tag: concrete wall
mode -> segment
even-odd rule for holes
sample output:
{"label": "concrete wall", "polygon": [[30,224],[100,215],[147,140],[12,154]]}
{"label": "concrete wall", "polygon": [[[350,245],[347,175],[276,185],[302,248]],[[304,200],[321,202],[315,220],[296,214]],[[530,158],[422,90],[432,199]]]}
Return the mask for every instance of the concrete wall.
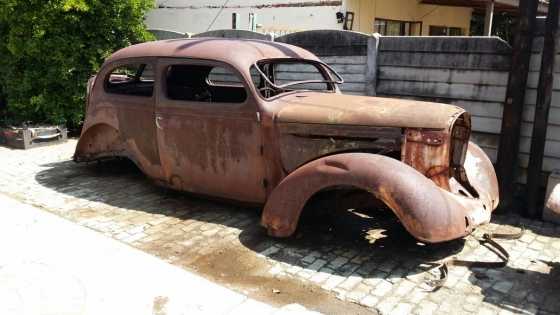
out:
{"label": "concrete wall", "polygon": [[378,76],[376,88],[377,95],[439,102],[456,105],[464,108],[472,114],[473,140],[481,146],[494,162],[497,156],[497,148],[501,126],[501,119],[507,86],[511,49],[508,44],[498,38],[475,37],[381,37],[378,52]]}
{"label": "concrete wall", "polygon": [[[521,152],[520,163],[524,168],[528,165],[531,139],[537,93],[537,89],[541,62],[541,56],[543,45],[543,37],[540,36],[534,39],[529,73],[525,98],[525,105],[523,113],[523,123],[521,131],[520,152]],[[547,140],[545,146],[545,151],[543,165],[543,171],[548,173],[554,169],[560,169],[560,38],[558,38],[556,50],[552,99],[549,115],[547,134]]]}
{"label": "concrete wall", "polygon": [[313,52],[340,74],[342,75],[345,81],[341,88],[344,93],[362,95],[366,92],[367,60],[368,40],[372,37],[366,34],[355,32],[320,30],[316,31],[308,31],[289,34],[275,39],[275,41],[286,43],[302,47]]}
{"label": "concrete wall", "polygon": [[190,34],[181,33],[173,31],[160,29],[148,29],[148,31],[154,35],[157,40],[175,39],[180,38],[188,38]]}

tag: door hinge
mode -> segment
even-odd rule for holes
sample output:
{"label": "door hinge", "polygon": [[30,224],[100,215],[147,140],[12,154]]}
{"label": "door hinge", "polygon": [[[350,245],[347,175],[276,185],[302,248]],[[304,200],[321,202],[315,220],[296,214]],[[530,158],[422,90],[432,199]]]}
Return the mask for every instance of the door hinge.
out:
{"label": "door hinge", "polygon": [[264,146],[262,145],[261,144],[259,149],[260,151],[260,155],[263,156],[264,154]]}
{"label": "door hinge", "polygon": [[268,187],[268,183],[267,179],[263,179],[262,182],[263,187],[266,188]]}

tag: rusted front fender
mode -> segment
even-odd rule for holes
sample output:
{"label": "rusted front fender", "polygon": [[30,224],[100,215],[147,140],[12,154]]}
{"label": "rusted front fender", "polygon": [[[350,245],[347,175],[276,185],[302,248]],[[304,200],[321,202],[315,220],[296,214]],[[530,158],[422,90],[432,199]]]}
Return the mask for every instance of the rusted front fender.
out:
{"label": "rusted front fender", "polygon": [[339,186],[349,186],[368,191],[391,208],[407,230],[416,238],[422,241],[432,243],[455,239],[469,234],[478,225],[488,222],[490,215],[490,210],[483,200],[476,198],[471,198],[449,192],[440,188],[433,182],[411,167],[397,160],[385,156],[363,153],[347,153],[325,157],[306,164],[287,176],[272,193],[265,206],[262,217],[262,225],[266,227],[270,235],[280,237],[290,236],[295,230],[304,205],[312,195],[324,189]]}
{"label": "rusted front fender", "polygon": [[472,142],[469,142],[468,149],[465,161],[464,166],[469,182],[478,193],[480,199],[484,201],[484,204],[488,205],[489,209],[494,210],[496,209],[499,203],[499,187],[497,177],[492,163],[486,154],[479,146]]}

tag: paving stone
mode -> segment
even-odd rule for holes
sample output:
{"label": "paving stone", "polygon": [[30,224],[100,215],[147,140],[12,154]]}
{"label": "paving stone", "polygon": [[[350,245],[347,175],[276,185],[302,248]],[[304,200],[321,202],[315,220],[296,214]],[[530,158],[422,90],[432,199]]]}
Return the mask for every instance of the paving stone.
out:
{"label": "paving stone", "polygon": [[275,275],[277,275],[283,271],[283,269],[281,265],[280,264],[276,264],[269,269],[268,273],[274,276]]}
{"label": "paving stone", "polygon": [[382,281],[376,285],[372,292],[372,294],[378,297],[382,297],[392,290],[393,286],[392,284],[386,281]]}
{"label": "paving stone", "polygon": [[514,284],[510,281],[505,281],[505,280],[503,281],[499,281],[495,283],[492,287],[494,289],[502,293],[506,294],[510,291]]}
{"label": "paving stone", "polygon": [[380,265],[378,267],[379,270],[389,273],[390,272],[396,267],[397,263],[397,262],[392,260],[388,260],[386,261],[385,261]]}
{"label": "paving stone", "polygon": [[549,296],[544,299],[544,302],[541,306],[542,309],[547,311],[554,312],[560,312],[560,300],[558,296],[557,297],[553,297]]}
{"label": "paving stone", "polygon": [[398,315],[406,315],[410,314],[413,307],[413,305],[406,303],[398,303],[396,307],[391,311],[391,314]]}
{"label": "paving stone", "polygon": [[523,313],[528,314],[537,314],[538,310],[539,309],[537,305],[530,303],[526,303],[528,304],[524,304],[523,311]]}
{"label": "paving stone", "polygon": [[394,292],[395,295],[399,296],[404,297],[408,294],[414,289],[415,285],[415,284],[409,281],[405,280],[404,280],[400,282]]}
{"label": "paving stone", "polygon": [[338,287],[342,288],[347,291],[352,289],[353,288],[364,279],[358,276],[350,276],[338,286]]}
{"label": "paving stone", "polygon": [[405,297],[406,300],[414,304],[417,304],[424,300],[429,293],[425,291],[418,288],[415,288],[409,295]]}
{"label": "paving stone", "polygon": [[438,304],[435,303],[430,301],[425,300],[420,303],[414,308],[413,313],[413,314],[418,315],[428,315],[437,314],[436,309],[438,308]]}
{"label": "paving stone", "polygon": [[384,278],[369,278],[364,280],[364,282],[368,285],[374,287],[382,281],[385,281]]}
{"label": "paving stone", "polygon": [[325,268],[323,268],[318,272],[313,275],[309,280],[316,284],[321,284],[327,280],[331,275],[333,271],[329,269]]}
{"label": "paving stone", "polygon": [[281,249],[276,246],[272,246],[267,249],[261,252],[260,254],[264,256],[269,256],[276,253]]}
{"label": "paving stone", "polygon": [[301,270],[301,271],[297,273],[297,276],[301,278],[302,279],[308,279],[312,277],[315,272],[314,270],[304,269]]}
{"label": "paving stone", "polygon": [[462,306],[463,310],[469,313],[474,313],[478,311],[479,305],[478,304],[474,304],[466,302],[467,303],[463,303]]}
{"label": "paving stone", "polygon": [[372,295],[368,295],[361,299],[359,303],[367,307],[373,307],[378,303],[379,299],[378,297]]}
{"label": "paving stone", "polygon": [[527,300],[532,303],[541,304],[543,301],[545,297],[539,292],[532,292],[527,296]]}
{"label": "paving stone", "polygon": [[380,301],[376,306],[377,309],[383,314],[392,314],[393,310],[397,305],[399,303],[399,299],[395,297],[387,297],[385,298],[380,300]]}
{"label": "paving stone", "polygon": [[360,267],[360,265],[352,263],[348,263],[337,269],[337,272],[341,275],[345,277],[349,277],[354,275],[355,271],[359,269]]}
{"label": "paving stone", "polygon": [[327,264],[327,260],[317,259],[312,264],[307,267],[307,269],[314,270],[318,270],[322,268],[323,266]]}
{"label": "paving stone", "polygon": [[353,302],[358,302],[367,296],[371,289],[370,287],[362,283],[361,283],[356,286],[356,287],[349,291],[348,292],[346,296],[347,300]]}
{"label": "paving stone", "polygon": [[315,251],[313,251],[302,259],[303,262],[311,264],[312,263],[319,257],[322,255],[319,252]]}
{"label": "paving stone", "polygon": [[327,290],[331,290],[338,286],[341,283],[346,280],[346,278],[341,276],[335,275],[330,275],[329,277],[322,286],[323,289]]}
{"label": "paving stone", "polygon": [[291,267],[286,270],[286,274],[287,273],[291,275],[295,275],[303,269],[303,267],[295,265]]}
{"label": "paving stone", "polygon": [[329,267],[333,268],[334,269],[340,268],[343,265],[349,261],[348,258],[342,257],[341,256],[334,259],[334,260],[329,263]]}

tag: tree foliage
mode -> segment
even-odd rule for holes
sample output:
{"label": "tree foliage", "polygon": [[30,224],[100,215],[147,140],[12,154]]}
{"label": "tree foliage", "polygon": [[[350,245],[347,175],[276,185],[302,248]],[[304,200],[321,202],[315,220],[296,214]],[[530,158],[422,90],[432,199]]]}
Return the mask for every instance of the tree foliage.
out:
{"label": "tree foliage", "polygon": [[18,123],[29,121],[36,123],[64,123],[75,127],[82,120],[87,79],[97,71],[105,58],[120,48],[153,38],[145,29],[144,16],[153,5],[154,0],[0,0],[0,101],[3,93],[7,104],[7,117],[13,122]]}
{"label": "tree foliage", "polygon": [[[517,18],[506,12],[502,12],[494,14],[492,25],[492,35],[497,36],[501,38],[511,44],[512,44],[514,35],[516,28]],[[473,14],[471,20],[470,35],[477,36],[483,35],[484,30],[484,26],[485,16],[480,14]]]}

